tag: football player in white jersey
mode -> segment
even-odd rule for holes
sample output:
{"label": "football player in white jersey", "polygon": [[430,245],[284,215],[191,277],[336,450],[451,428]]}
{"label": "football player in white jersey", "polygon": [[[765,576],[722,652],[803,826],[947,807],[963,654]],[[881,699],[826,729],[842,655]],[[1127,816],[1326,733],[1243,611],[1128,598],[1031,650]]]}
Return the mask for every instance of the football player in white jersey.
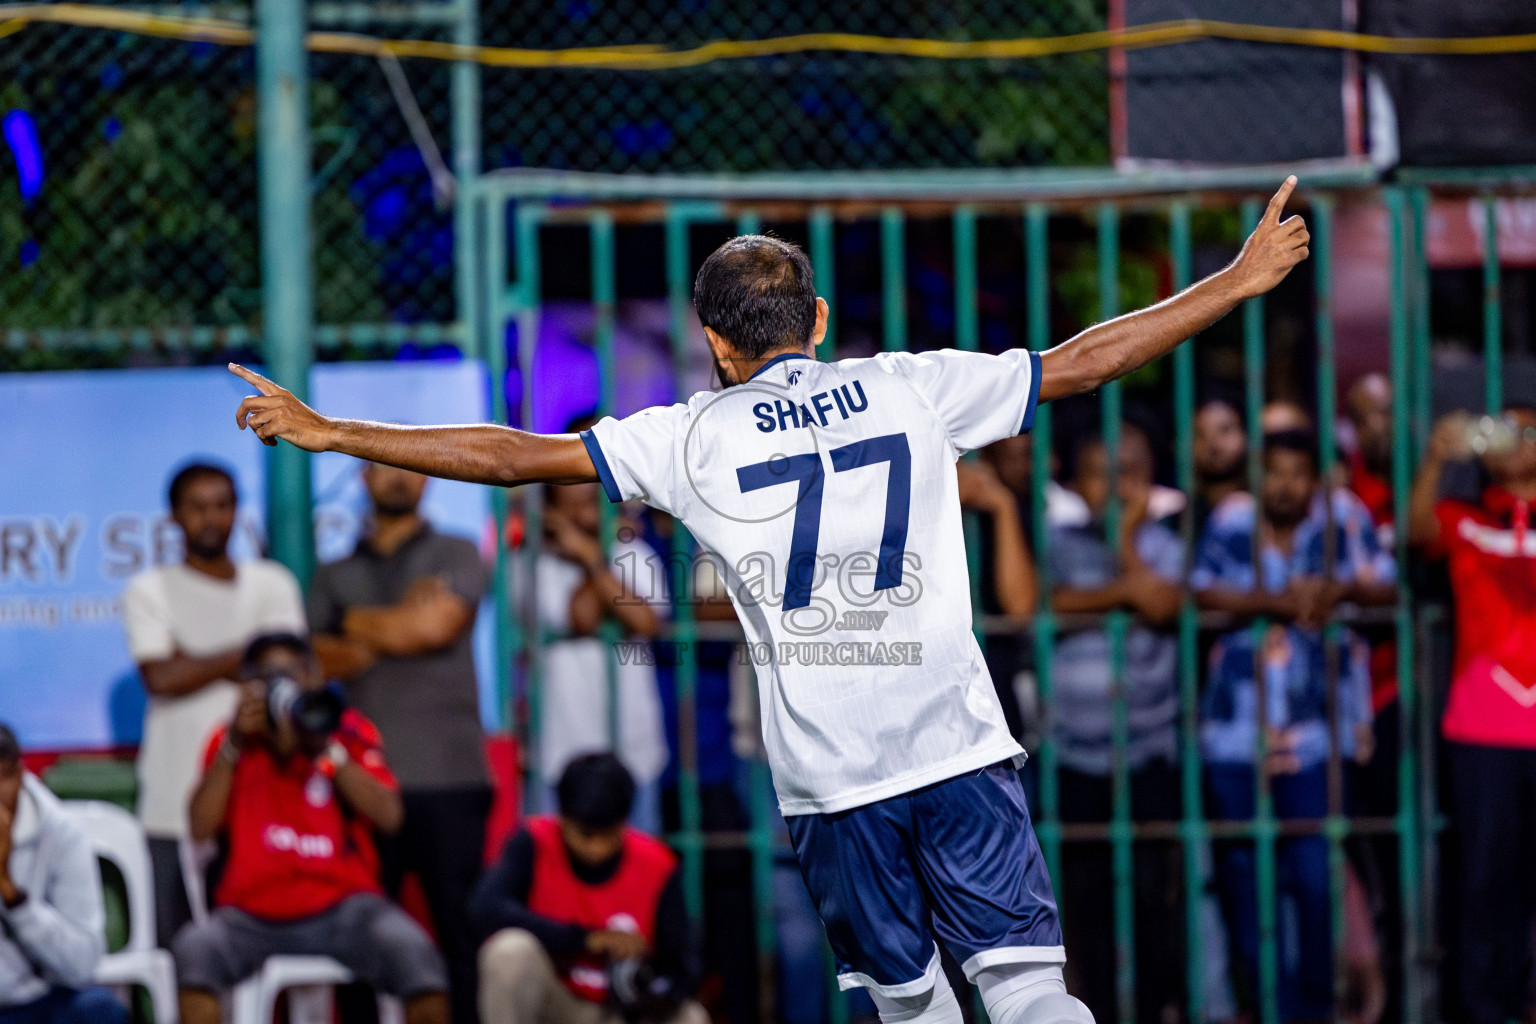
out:
{"label": "football player in white jersey", "polygon": [[725,388],[573,434],[544,436],[494,425],[417,427],[327,418],[249,369],[230,367],[260,392],[240,404],[236,419],[270,445],[282,439],[308,451],[335,451],[432,475],[496,485],[600,481],[611,501],[638,499],[680,518],[724,575],[756,662],[765,742],[779,799],[804,876],[838,959],[840,986],[869,988],[884,1023],[959,1024],[961,1009],[939,966],[938,942],[944,942],[977,987],[994,1024],[1092,1023],[1085,1006],[1065,992],[1057,911],[1016,770],[1024,754],[1008,731],[973,632],[955,463],[962,453],[1029,429],[1039,402],[1090,391],[1161,356],[1247,300],[1269,291],[1308,254],[1309,235],[1300,217],[1280,218],[1296,179],[1290,177],[1231,265],[1155,306],[1099,324],[1049,351],[891,353],[827,363],[812,358],[826,330],[828,306],[815,292],[809,262],[795,246],[756,234],[729,240],[704,262],[695,280],[695,306]]}

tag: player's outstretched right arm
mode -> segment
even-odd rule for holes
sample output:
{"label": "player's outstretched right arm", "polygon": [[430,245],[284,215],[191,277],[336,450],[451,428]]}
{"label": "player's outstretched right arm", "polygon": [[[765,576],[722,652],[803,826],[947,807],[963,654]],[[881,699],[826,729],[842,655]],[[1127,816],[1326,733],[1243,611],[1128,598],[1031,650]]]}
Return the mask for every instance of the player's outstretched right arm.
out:
{"label": "player's outstretched right arm", "polygon": [[499,486],[538,482],[565,484],[596,481],[598,477],[584,443],[577,434],[542,435],[491,424],[423,427],[331,418],[316,412],[279,385],[233,362],[228,368],[260,392],[243,400],[236,414],[240,429],[250,428],[269,446],[281,439],[310,452],[332,451],[433,476]]}

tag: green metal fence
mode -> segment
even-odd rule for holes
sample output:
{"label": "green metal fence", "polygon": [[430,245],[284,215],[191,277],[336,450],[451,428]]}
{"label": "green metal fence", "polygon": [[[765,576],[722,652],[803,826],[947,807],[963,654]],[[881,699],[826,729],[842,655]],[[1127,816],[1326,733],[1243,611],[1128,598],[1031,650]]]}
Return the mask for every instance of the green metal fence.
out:
{"label": "green metal fence", "polygon": [[[820,291],[834,310],[823,359],[846,353],[839,314],[837,239],[868,227],[880,249],[859,258],[879,271],[880,348],[908,348],[913,266],[907,236],[946,223],[951,246],[952,346],[979,349],[978,280],[1001,255],[978,243],[978,226],[1012,225],[1021,243],[1025,316],[1011,327],[1015,343],[1042,350],[1063,339],[1052,336],[1053,253],[1071,233],[1092,235],[1099,319],[1121,312],[1122,224],[1159,225],[1175,289],[1194,277],[1196,218],[1225,210],[1231,251],[1262,210],[1262,199],[1284,174],[1278,168],[1129,177],[1108,174],[832,175],[715,179],[521,173],[484,176],[476,196],[483,307],[475,325],[494,380],[502,379],[503,328],[515,322],[522,381],[529,381],[541,304],[541,232],[557,226],[582,226],[590,237],[592,301],[598,312],[595,346],[604,383],[599,411],[613,411],[614,225],[660,224],[661,251],[648,257],[665,266],[677,398],[690,366],[691,275],[702,255],[690,245],[690,225],[715,225],[722,235],[770,226],[807,240]],[[1060,766],[1047,729],[1034,755],[1039,787],[1036,825],[1054,879],[1071,844],[1107,843],[1112,851],[1118,1021],[1134,1020],[1136,989],[1133,854],[1139,843],[1174,842],[1182,849],[1184,917],[1167,924],[1183,931],[1188,950],[1187,1015],[1204,1021],[1203,851],[1212,841],[1242,839],[1255,843],[1260,901],[1260,970],[1250,995],[1260,1022],[1278,1021],[1279,935],[1276,849],[1285,837],[1321,834],[1327,841],[1335,939],[1342,939],[1347,844],[1359,837],[1388,837],[1397,857],[1395,902],[1401,917],[1401,1014],[1406,1021],[1439,1019],[1433,868],[1440,826],[1433,770],[1437,686],[1420,649],[1441,614],[1410,590],[1405,530],[1398,530],[1398,602],[1384,613],[1345,609],[1327,626],[1330,638],[1349,622],[1389,625],[1397,647],[1401,718],[1395,814],[1372,817],[1346,815],[1338,744],[1330,754],[1328,814],[1318,820],[1279,819],[1266,772],[1257,771],[1256,813],[1251,821],[1211,820],[1203,808],[1198,722],[1200,635],[1224,624],[1200,613],[1187,593],[1178,620],[1182,819],[1166,823],[1133,821],[1126,751],[1128,724],[1123,678],[1128,612],[1088,620],[1107,630],[1112,642],[1114,756],[1111,818],[1100,824],[1064,824],[1058,781]],[[1428,429],[1431,404],[1428,267],[1425,238],[1429,197],[1436,193],[1486,194],[1485,307],[1486,405],[1502,407],[1495,194],[1531,190],[1531,171],[1405,176],[1388,185],[1358,167],[1307,175],[1293,207],[1310,219],[1313,257],[1295,273],[1309,276],[1317,359],[1316,400],[1323,479],[1331,480],[1338,461],[1332,285],[1332,216],[1341,199],[1381,203],[1390,224],[1390,366],[1394,389],[1392,475],[1397,522],[1405,522],[1409,480]],[[673,838],[684,858],[689,904],[696,912],[704,900],[702,860],[706,849],[735,846],[752,852],[761,977],[772,978],[774,927],[770,867],[776,854],[768,775],[761,762],[750,765],[752,827],[746,834],[707,834],[700,829],[694,671],[686,657],[677,675],[681,826]],[[1170,406],[1178,487],[1193,495],[1192,426],[1198,381],[1195,346],[1185,344],[1171,358]],[[1042,579],[1042,606],[1030,622],[978,618],[984,636],[1031,632],[1042,707],[1051,714],[1051,652],[1060,629],[1086,625],[1051,611],[1049,579]],[[1264,300],[1255,300],[1239,314],[1249,438],[1258,438],[1268,362]],[[539,646],[528,624],[505,632],[503,697],[512,702],[512,667],[531,666],[525,739],[536,744]],[[1044,505],[1053,425],[1049,406],[1035,420],[1033,557],[1045,574],[1050,540]],[[1102,389],[1101,424],[1108,452],[1117,452],[1125,386],[1118,382]],[[685,592],[670,636],[686,642],[700,638]],[[537,538],[538,488],[515,493]],[[1335,996],[1344,995],[1343,942],[1335,941]],[[1329,663],[1329,719],[1337,714],[1337,664]],[[1254,443],[1247,467],[1249,485],[1256,488],[1262,466]],[[1180,523],[1187,551],[1194,548],[1193,510]],[[674,555],[693,553],[681,526],[674,531]],[[1112,545],[1121,525],[1113,499],[1107,524]],[[847,1011],[842,999],[833,999],[835,1019]],[[534,397],[524,391],[524,423]],[[1264,672],[1256,672],[1262,710]]]}

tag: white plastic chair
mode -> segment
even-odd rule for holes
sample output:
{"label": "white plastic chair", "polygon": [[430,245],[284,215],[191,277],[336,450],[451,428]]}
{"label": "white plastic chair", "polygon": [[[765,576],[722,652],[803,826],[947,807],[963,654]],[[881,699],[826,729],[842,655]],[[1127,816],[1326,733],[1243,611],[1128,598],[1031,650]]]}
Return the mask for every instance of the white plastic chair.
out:
{"label": "white plastic chair", "polygon": [[[278,1000],[285,991],[289,994],[289,1024],[331,1024],[334,987],[355,981],[351,971],[330,957],[278,955],[267,959],[259,972],[237,986],[231,1000],[231,1024],[272,1024]],[[403,1006],[399,999],[380,993],[377,998],[379,1024],[404,1024]]]}
{"label": "white plastic chair", "polygon": [[86,834],[97,857],[115,866],[124,879],[127,897],[128,939],[123,949],[103,956],[93,979],[99,984],[120,989],[141,985],[149,994],[156,1024],[178,1024],[178,1011],[173,961],[168,951],[156,947],[153,890],[149,853],[143,829],[135,817],[117,805],[101,801],[63,801],[63,805],[71,820]]}

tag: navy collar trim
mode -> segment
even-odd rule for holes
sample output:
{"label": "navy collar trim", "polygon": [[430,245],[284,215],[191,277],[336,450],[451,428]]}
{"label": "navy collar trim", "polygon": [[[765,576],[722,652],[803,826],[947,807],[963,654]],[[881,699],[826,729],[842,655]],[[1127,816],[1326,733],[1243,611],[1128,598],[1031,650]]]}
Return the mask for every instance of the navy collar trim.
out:
{"label": "navy collar trim", "polygon": [[786,360],[797,359],[810,359],[804,353],[796,352],[785,352],[774,357],[760,367],[752,376],[748,378],[749,381],[755,379],[771,367]]}

